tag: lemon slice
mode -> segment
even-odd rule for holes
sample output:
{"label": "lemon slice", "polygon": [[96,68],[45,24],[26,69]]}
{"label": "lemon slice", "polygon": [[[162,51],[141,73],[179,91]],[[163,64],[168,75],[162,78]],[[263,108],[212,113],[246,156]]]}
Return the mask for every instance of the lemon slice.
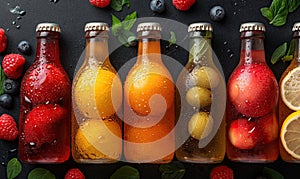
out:
{"label": "lemon slice", "polygon": [[291,114],[285,119],[281,128],[281,131],[280,136],[282,144],[286,151],[292,156],[297,159],[300,159],[300,115],[300,111],[296,111],[298,112],[294,112]]}
{"label": "lemon slice", "polygon": [[282,80],[281,87],[281,96],[284,103],[291,109],[295,111],[300,110],[300,67],[297,67],[288,73],[284,79]]}

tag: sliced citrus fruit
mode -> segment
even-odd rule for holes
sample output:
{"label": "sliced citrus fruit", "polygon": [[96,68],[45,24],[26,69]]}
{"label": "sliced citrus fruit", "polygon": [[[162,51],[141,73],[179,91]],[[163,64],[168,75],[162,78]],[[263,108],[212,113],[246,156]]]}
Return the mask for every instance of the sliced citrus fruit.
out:
{"label": "sliced citrus fruit", "polygon": [[288,73],[284,79],[282,80],[281,87],[281,96],[284,103],[291,109],[295,111],[300,110],[300,67],[296,67]]}
{"label": "sliced citrus fruit", "polygon": [[283,146],[288,153],[295,158],[300,159],[300,115],[300,111],[298,111],[291,114],[285,119],[281,128],[280,138]]}

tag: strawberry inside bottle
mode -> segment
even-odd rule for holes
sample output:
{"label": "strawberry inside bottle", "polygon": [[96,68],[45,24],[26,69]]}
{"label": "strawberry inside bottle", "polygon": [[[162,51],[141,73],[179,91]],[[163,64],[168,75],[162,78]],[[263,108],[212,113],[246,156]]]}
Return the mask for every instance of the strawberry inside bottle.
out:
{"label": "strawberry inside bottle", "polygon": [[26,72],[22,80],[20,95],[20,120],[19,156],[22,161],[30,163],[61,163],[69,159],[70,152],[70,119],[71,95],[70,97],[71,88],[70,79],[60,63],[59,49],[60,29],[59,25],[52,23],[42,23],[37,26],[37,47],[35,60]]}

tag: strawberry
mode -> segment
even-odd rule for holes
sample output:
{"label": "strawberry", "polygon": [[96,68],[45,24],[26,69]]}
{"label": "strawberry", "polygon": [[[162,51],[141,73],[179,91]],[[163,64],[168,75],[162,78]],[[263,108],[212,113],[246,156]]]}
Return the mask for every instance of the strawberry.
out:
{"label": "strawberry", "polygon": [[228,95],[230,100],[237,110],[240,113],[248,117],[260,117],[265,115],[272,111],[276,105],[278,100],[278,85],[275,77],[272,71],[266,65],[260,64],[253,64],[249,65],[243,65],[237,68],[232,74],[228,82]]}
{"label": "strawberry", "polygon": [[59,68],[54,66],[50,64],[44,64],[36,68],[29,72],[29,73],[26,78],[22,81],[23,86],[22,89],[27,101],[29,101],[36,105],[36,104],[55,103],[59,102],[61,100],[67,95],[68,95],[70,87],[70,83],[66,83],[65,81],[69,81],[66,76]]}
{"label": "strawberry", "polygon": [[221,165],[223,166],[218,166],[213,168],[210,173],[210,179],[232,179],[234,178],[234,174],[232,169],[225,165]]}
{"label": "strawberry", "polygon": [[7,54],[3,59],[2,64],[3,70],[5,74],[8,78],[14,79],[18,79],[21,75],[23,71],[25,63],[25,59],[22,55],[16,54]]}
{"label": "strawberry", "polygon": [[85,179],[85,177],[83,173],[77,168],[71,168],[73,169],[69,169],[66,174],[64,178],[65,179]]}
{"label": "strawberry", "polygon": [[2,114],[0,117],[0,139],[10,141],[12,141],[16,139],[18,135],[18,131],[16,123],[12,116],[11,116],[7,114]]}
{"label": "strawberry", "polygon": [[7,45],[7,37],[6,37],[4,29],[0,28],[0,53],[1,53],[6,49]]}
{"label": "strawberry", "polygon": [[278,120],[276,116],[276,113],[272,113],[270,114],[269,114],[260,118],[256,119],[257,123],[262,133],[261,132],[262,139],[261,143],[264,144],[266,144],[275,140],[278,138],[279,132]]}
{"label": "strawberry", "polygon": [[91,5],[101,8],[108,7],[106,6],[110,5],[110,0],[89,0]]}
{"label": "strawberry", "polygon": [[231,124],[228,132],[229,140],[233,146],[239,149],[251,149],[255,147],[259,141],[260,137],[260,131],[255,122],[249,120],[244,118],[240,118],[233,121]]}
{"label": "strawberry", "polygon": [[30,111],[27,116],[24,123],[24,137],[25,143],[26,143],[37,148],[39,148],[42,144],[47,143],[53,143],[56,138],[56,132],[62,120],[64,120],[66,113],[65,109],[61,107],[58,105],[47,104],[43,104],[37,106]]}
{"label": "strawberry", "polygon": [[173,4],[178,10],[185,11],[189,10],[192,5],[197,1],[195,0],[173,0]]}

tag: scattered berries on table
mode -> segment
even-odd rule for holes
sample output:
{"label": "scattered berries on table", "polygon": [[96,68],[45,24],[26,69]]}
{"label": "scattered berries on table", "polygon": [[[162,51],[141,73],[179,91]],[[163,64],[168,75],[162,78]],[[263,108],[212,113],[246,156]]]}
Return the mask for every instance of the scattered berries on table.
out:
{"label": "scattered berries on table", "polygon": [[210,179],[232,179],[234,178],[234,174],[232,169],[225,165],[221,166],[218,166],[212,169],[210,173]]}
{"label": "scattered berries on table", "polygon": [[225,11],[223,7],[219,6],[215,6],[211,8],[210,13],[211,20],[216,21],[221,21],[225,16]]}
{"label": "scattered berries on table", "polygon": [[19,83],[16,81],[12,79],[9,79],[9,78],[5,80],[3,84],[3,88],[5,93],[10,94],[17,94],[19,90]]}
{"label": "scattered berries on table", "polygon": [[16,54],[7,54],[3,59],[2,64],[3,70],[5,74],[8,78],[14,79],[18,79],[21,75],[23,71],[25,63],[25,59],[22,55]]}
{"label": "scattered berries on table", "polygon": [[0,29],[0,53],[1,53],[6,49],[7,45],[7,38],[5,34],[5,30],[1,28]]}
{"label": "scattered berries on table", "polygon": [[173,4],[176,8],[177,9],[182,11],[186,11],[190,9],[190,7],[197,1],[195,0],[173,0]]}
{"label": "scattered berries on table", "polygon": [[73,169],[69,169],[66,174],[64,178],[65,179],[85,179],[85,177],[83,173],[77,168],[71,168]]}
{"label": "scattered berries on table", "polygon": [[151,0],[150,3],[150,9],[154,12],[158,13],[162,13],[165,9],[165,4],[164,0]]}
{"label": "scattered berries on table", "polygon": [[13,104],[13,99],[11,95],[7,94],[2,94],[0,97],[0,106],[4,108],[8,109],[12,108]]}
{"label": "scattered berries on table", "polygon": [[10,141],[12,141],[16,139],[18,135],[18,131],[16,122],[15,121],[12,116],[11,116],[7,114],[2,114],[0,117],[0,139]]}
{"label": "scattered berries on table", "polygon": [[91,5],[101,8],[102,8],[106,7],[110,5],[110,0],[89,0]]}
{"label": "scattered berries on table", "polygon": [[17,50],[18,48],[18,51],[24,54],[29,55],[31,52],[31,47],[29,43],[30,42],[25,41],[21,41],[18,45]]}

